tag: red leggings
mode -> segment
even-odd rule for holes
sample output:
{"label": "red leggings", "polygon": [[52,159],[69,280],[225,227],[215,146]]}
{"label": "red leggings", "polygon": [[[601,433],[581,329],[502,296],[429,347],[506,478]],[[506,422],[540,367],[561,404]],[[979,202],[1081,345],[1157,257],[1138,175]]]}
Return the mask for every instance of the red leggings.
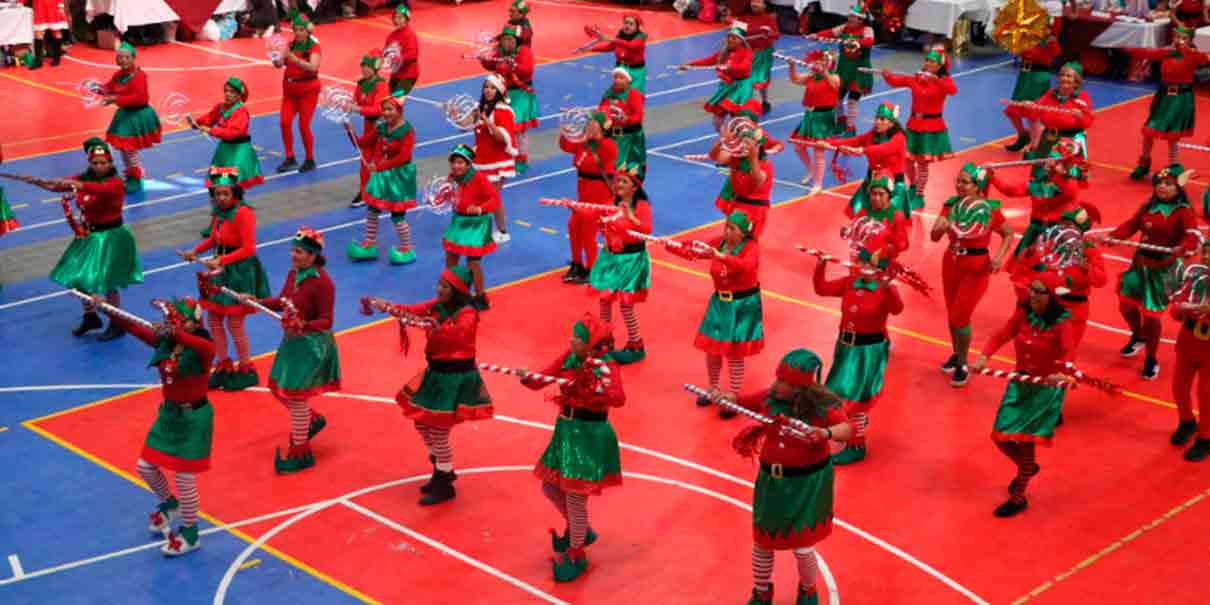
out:
{"label": "red leggings", "polygon": [[595,215],[583,212],[572,211],[567,226],[570,239],[572,262],[580,264],[586,268],[591,268],[597,256],[598,249],[596,243],[596,235],[598,231],[598,223]]}
{"label": "red leggings", "polygon": [[293,135],[293,123],[295,116],[299,115],[299,125],[307,160],[314,160],[314,138],[312,130],[312,123],[321,88],[319,79],[302,82],[284,82],[280,121],[282,139],[287,158],[294,158]]}
{"label": "red leggings", "polygon": [[954,328],[965,328],[970,326],[973,311],[988,289],[990,278],[989,268],[990,260],[987,255],[965,256],[960,257],[947,250],[942,259],[942,272],[943,292],[946,305],[949,325]]}
{"label": "red leggings", "polygon": [[1181,421],[1193,420],[1193,383],[1196,378],[1198,409],[1201,419],[1199,425],[1199,438],[1210,439],[1210,340],[1199,340],[1191,330],[1183,327],[1176,343],[1177,360],[1173,381],[1173,395],[1178,407]]}

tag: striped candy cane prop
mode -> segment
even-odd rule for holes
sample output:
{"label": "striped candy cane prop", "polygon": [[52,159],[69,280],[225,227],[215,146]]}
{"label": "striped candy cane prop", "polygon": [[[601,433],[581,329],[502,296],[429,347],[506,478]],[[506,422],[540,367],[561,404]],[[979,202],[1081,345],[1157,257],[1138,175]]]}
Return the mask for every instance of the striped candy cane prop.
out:
{"label": "striped candy cane prop", "polygon": [[[1102,236],[1101,241],[1109,244],[1125,246],[1153,252],[1168,254],[1175,254],[1179,248],[1162,246],[1131,240],[1124,240]],[[1192,254],[1194,251],[1186,251],[1186,254]]]}
{"label": "striped candy cane prop", "polygon": [[[154,329],[154,325],[149,321],[106,302],[101,302],[96,304],[99,309],[109,315],[121,318],[132,323],[139,325],[148,329]],[[76,289],[72,289],[67,292],[88,303],[92,304],[93,300],[91,296]]]}
{"label": "striped candy cane prop", "polygon": [[1205,152],[1210,152],[1210,146],[1201,145],[1190,143],[1186,143],[1182,142],[1177,144],[1181,148]]}
{"label": "striped candy cane prop", "polygon": [[1080,370],[1071,362],[1065,362],[1065,366],[1074,377],[1078,383],[1083,384],[1115,396],[1120,394],[1122,390],[1121,386],[1100,378],[1092,377],[1085,374]]}
{"label": "striped candy cane prop", "polygon": [[[574,381],[564,378],[556,377],[534,372],[526,372],[524,378],[531,379],[546,383],[553,383],[562,386],[570,385]],[[516,369],[487,363],[478,363],[479,369],[490,372],[518,376],[522,375],[520,371]]]}
{"label": "striped candy cane prop", "polygon": [[372,314],[377,304],[381,303],[388,306],[386,313],[398,319],[400,323],[407,326],[427,329],[437,327],[438,322],[429,317],[425,317],[402,311],[384,299],[376,297],[362,297],[360,300],[360,310],[362,314],[368,316]]}
{"label": "striped candy cane prop", "polygon": [[905,285],[917,291],[924,296],[931,299],[932,288],[919,273],[895,261],[891,261],[885,271],[878,271],[851,262],[838,260],[836,256],[821,250],[806,247],[799,244],[795,246],[799,251],[830,262],[834,262],[843,267],[857,269],[866,275],[878,275],[882,279],[899,281]]}
{"label": "striped candy cane prop", "polygon": [[[689,383],[684,383],[682,388],[693,394],[706,399],[725,409],[767,425],[776,425],[776,421],[769,417],[751,410],[724,397],[711,395],[709,391]],[[783,433],[805,440],[810,440],[815,428],[803,421],[792,418],[787,418],[787,424],[781,428]]]}
{"label": "striped candy cane prop", "polygon": [[995,162],[988,163],[980,165],[983,168],[999,168],[1021,166],[1026,166],[1040,164],[1051,160],[1048,158],[1036,158],[1036,159]]}
{"label": "striped candy cane prop", "polygon": [[561,207],[577,210],[589,211],[603,213],[611,213],[619,209],[615,206],[602,204],[597,204],[581,202],[560,198],[540,198],[539,203],[543,205]]}
{"label": "striped candy cane prop", "polygon": [[999,378],[1013,382],[1018,382],[1043,385],[1061,388],[1068,388],[1071,384],[1067,382],[1052,382],[1048,378],[1023,374],[1013,371],[996,370],[989,368],[983,368],[978,370],[973,370],[977,374]]}
{"label": "striped candy cane prop", "polygon": [[625,234],[648,242],[661,244],[670,248],[683,249],[687,247],[696,252],[702,252],[708,254],[713,255],[713,249],[707,243],[696,240],[686,243],[680,242],[669,238],[656,236],[632,230],[627,230]]}
{"label": "striped candy cane prop", "polygon": [[1006,99],[1000,99],[1000,103],[1007,106],[1018,107],[1030,109],[1034,109],[1054,113],[1073,115],[1081,115],[1080,111],[1074,109],[1053,107],[1040,105],[1031,101],[1013,101]]}

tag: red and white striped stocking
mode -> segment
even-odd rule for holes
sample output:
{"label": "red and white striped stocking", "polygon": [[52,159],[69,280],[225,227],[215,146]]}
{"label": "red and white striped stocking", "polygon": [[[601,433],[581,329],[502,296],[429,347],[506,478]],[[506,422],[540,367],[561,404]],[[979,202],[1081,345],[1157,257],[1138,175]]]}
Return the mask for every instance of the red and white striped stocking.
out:
{"label": "red and white striped stocking", "polygon": [[570,548],[577,549],[583,548],[589,526],[587,507],[588,494],[569,494],[567,496],[567,514],[570,531]]}
{"label": "red and white striped stocking", "polygon": [[292,445],[301,445],[307,442],[312,412],[306,400],[291,400],[280,398],[278,399],[287,409],[289,413],[291,426],[290,437]]}
{"label": "red and white striped stocking", "polygon": [[857,447],[861,447],[865,445],[865,435],[869,421],[868,414],[863,412],[850,413],[850,417],[854,430],[853,436],[848,442],[850,446]]}
{"label": "red and white striped stocking", "polygon": [[[251,362],[249,341],[245,325],[246,315],[233,315],[228,317],[226,321],[228,330],[231,335],[237,355],[238,359],[241,364],[250,364]],[[226,347],[224,343],[224,358],[226,351]]]}
{"label": "red and white striped stocking", "polygon": [[161,470],[156,466],[148,462],[141,458],[139,458],[136,464],[137,471],[142,478],[161,501],[166,501],[173,496],[168,484],[167,480]]}
{"label": "red and white striped stocking", "polygon": [[850,129],[855,129],[857,124],[858,108],[858,99],[847,98],[845,108],[847,120],[847,127]]}
{"label": "red and white striped stocking", "polygon": [[628,336],[628,343],[636,343],[642,341],[636,310],[634,304],[620,304],[620,309],[625,323]]}
{"label": "red and white striped stocking", "polygon": [[721,378],[722,360],[721,356],[707,354],[706,357],[706,362],[709,384],[712,389],[718,388]]}
{"label": "red and white striped stocking", "polygon": [[729,372],[730,384],[730,391],[738,396],[741,392],[744,380],[745,368],[745,360],[742,358],[727,358]]}
{"label": "red and white striped stocking", "polygon": [[365,226],[365,235],[362,243],[363,247],[368,247],[376,245],[378,234],[380,213],[377,209],[368,210]]}
{"label": "red and white striped stocking", "polygon": [[209,331],[215,347],[216,355],[216,364],[229,360],[227,339],[223,324],[224,316],[210,311],[207,315],[207,322]]}
{"label": "red and white striped stocking", "polygon": [[542,490],[545,497],[554,505],[556,509],[565,520],[568,523],[569,519],[567,504],[567,494],[558,486],[552,483],[543,482]]}
{"label": "red and white striped stocking", "polygon": [[1175,164],[1179,163],[1179,141],[1175,140],[1168,141],[1168,161],[1169,165]]}
{"label": "red and white striped stocking", "polygon": [[607,323],[611,323],[612,319],[612,304],[609,300],[601,299],[599,301],[599,308],[601,320]]}
{"label": "red and white striped stocking", "polygon": [[815,549],[814,547],[805,547],[793,551],[796,558],[799,577],[799,584],[801,591],[807,594],[813,594],[817,592],[816,583],[818,568],[818,564]]}
{"label": "red and white striped stocking", "polygon": [[197,482],[197,477],[195,473],[177,472],[175,478],[182,522],[183,526],[193,526],[197,524],[200,501]]}
{"label": "red and white striped stocking", "polygon": [[449,441],[450,429],[417,423],[416,427],[421,433],[430,453],[435,459],[435,467],[441,471],[448,472],[453,470],[453,461],[452,448]]}
{"label": "red and white striped stocking", "polygon": [[918,196],[923,196],[929,179],[929,166],[930,162],[919,160],[915,162],[916,165],[915,176],[913,182],[913,186]]}
{"label": "red and white striped stocking", "polygon": [[774,555],[773,551],[754,544],[752,552],[752,570],[754,587],[759,591],[763,592],[768,591],[771,585],[771,578],[774,566]]}
{"label": "red and white striped stocking", "polygon": [[125,166],[125,174],[128,176],[136,176],[139,178],[143,178],[143,173],[139,150],[118,150]]}
{"label": "red and white striped stocking", "polygon": [[404,213],[398,213],[398,215],[393,214],[392,219],[399,241],[398,251],[402,252],[406,252],[412,248],[411,229],[404,217]]}

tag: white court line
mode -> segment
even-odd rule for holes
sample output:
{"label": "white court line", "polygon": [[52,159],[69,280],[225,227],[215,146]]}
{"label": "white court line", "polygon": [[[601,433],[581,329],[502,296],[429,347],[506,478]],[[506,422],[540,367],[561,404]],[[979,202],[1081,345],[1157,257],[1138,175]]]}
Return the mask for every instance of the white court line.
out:
{"label": "white court line", "polygon": [[29,386],[7,387],[0,387],[0,393],[31,392],[57,391],[72,390],[96,390],[119,389],[140,389],[157,387],[162,385],[156,384],[77,384],[75,385],[49,385]]}
{"label": "white court line", "polygon": [[[186,67],[145,67],[139,66],[141,70],[147,72],[174,72],[207,71],[227,70],[259,66],[265,64],[260,62],[244,62],[246,63],[227,65],[217,65]],[[101,63],[79,59],[65,53],[62,58],[66,60],[87,66],[104,69],[116,69],[115,65]]]}
{"label": "white court line", "polygon": [[8,557],[8,561],[13,572],[13,579],[19,579],[25,577],[25,573],[22,567],[21,563],[17,554],[10,554]]}

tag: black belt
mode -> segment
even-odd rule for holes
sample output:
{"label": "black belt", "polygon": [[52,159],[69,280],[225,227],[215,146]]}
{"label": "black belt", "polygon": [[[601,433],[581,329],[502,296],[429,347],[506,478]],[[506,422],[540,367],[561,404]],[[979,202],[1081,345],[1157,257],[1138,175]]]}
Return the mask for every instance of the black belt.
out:
{"label": "black belt", "polygon": [[762,461],[760,464],[761,471],[767,473],[776,480],[785,477],[805,476],[812,474],[826,468],[830,462],[830,457],[825,457],[820,461],[808,466],[788,467],[778,464],[772,464]]}
{"label": "black belt", "polygon": [[1059,223],[1052,221],[1045,221],[1040,219],[1030,218],[1029,222],[1031,226],[1046,227],[1050,227]]}
{"label": "black belt", "polygon": [[1052,129],[1046,129],[1045,131],[1048,135],[1052,135],[1056,137],[1065,137],[1070,138],[1085,132],[1081,129],[1068,129],[1064,130]]}
{"label": "black belt", "polygon": [[640,62],[636,64],[629,65],[624,63],[619,62],[615,64],[615,67],[627,67],[632,69],[636,69],[645,68],[645,62]]}
{"label": "black belt", "polygon": [[527,89],[532,89],[533,84],[532,81],[524,83],[520,86],[513,86],[511,85],[506,88],[510,91],[515,90],[520,90],[528,92],[530,91]]}
{"label": "black belt", "polygon": [[586,172],[577,171],[577,178],[588,180],[605,181],[604,175],[600,174],[584,173]]}
{"label": "black belt", "polygon": [[165,402],[173,405],[183,411],[191,411],[199,409],[209,405],[208,400],[204,399],[188,402],[175,402],[166,400]]}
{"label": "black belt", "polygon": [[623,134],[634,134],[642,131],[642,123],[638,124],[633,124],[611,129],[612,135],[617,136]]}
{"label": "black belt", "polygon": [[560,416],[565,419],[586,421],[593,422],[602,422],[608,419],[608,411],[597,411],[569,406],[563,406],[561,410]]}
{"label": "black belt", "polygon": [[294,83],[309,81],[313,81],[318,79],[317,74],[312,76],[299,78],[292,78],[286,77],[283,79],[287,82]]}
{"label": "black belt", "polygon": [[251,143],[251,136],[243,136],[241,137],[237,137],[233,139],[229,140],[222,140],[222,142],[237,144],[246,143]]}
{"label": "black belt", "polygon": [[760,293],[760,289],[759,285],[756,287],[740,291],[715,291],[721,301],[726,302],[730,302],[734,300],[743,299]]}
{"label": "black belt", "polygon": [[881,332],[875,333],[860,333],[841,331],[838,339],[841,344],[852,346],[859,346],[876,344],[886,341],[886,334]]}
{"label": "black belt", "polygon": [[1039,70],[1049,71],[1050,67],[1049,64],[1045,64],[1029,62],[1022,62],[1020,69],[1022,71],[1027,72]]}
{"label": "black belt", "polygon": [[1144,249],[1138,249],[1136,254],[1154,260],[1168,260],[1172,257],[1170,253],[1156,251]]}
{"label": "black belt", "polygon": [[636,242],[625,244],[622,249],[621,253],[624,254],[644,252],[646,249],[646,242],[639,241],[641,242]]}
{"label": "black belt", "polygon": [[235,252],[238,248],[224,246],[220,245],[216,245],[214,249],[215,250],[215,254],[220,256],[228,254]]}
{"label": "black belt", "polygon": [[1058,297],[1062,300],[1068,302],[1079,303],[1088,302],[1089,298],[1087,295],[1065,294]]}
{"label": "black belt", "polygon": [[949,250],[956,256],[971,256],[986,255],[990,252],[987,247],[979,248],[969,248],[958,246],[951,246]]}
{"label": "black belt", "polygon": [[1191,84],[1177,84],[1175,85],[1161,84],[1157,92],[1174,96],[1183,93],[1190,93],[1194,90]]}
{"label": "black belt", "polygon": [[117,220],[104,223],[90,224],[87,225],[89,232],[101,232],[116,229],[123,226],[124,223],[122,218],[115,219]]}
{"label": "black belt", "polygon": [[734,202],[748,205],[770,207],[770,200],[763,200],[739,196],[736,196],[733,200]]}
{"label": "black belt", "polygon": [[475,359],[464,359],[444,360],[428,358],[426,359],[429,369],[436,372],[448,373],[463,372],[468,372],[476,369]]}
{"label": "black belt", "polygon": [[942,118],[944,114],[940,113],[923,114],[921,113],[912,113],[911,116],[912,118],[921,119],[931,119]]}

